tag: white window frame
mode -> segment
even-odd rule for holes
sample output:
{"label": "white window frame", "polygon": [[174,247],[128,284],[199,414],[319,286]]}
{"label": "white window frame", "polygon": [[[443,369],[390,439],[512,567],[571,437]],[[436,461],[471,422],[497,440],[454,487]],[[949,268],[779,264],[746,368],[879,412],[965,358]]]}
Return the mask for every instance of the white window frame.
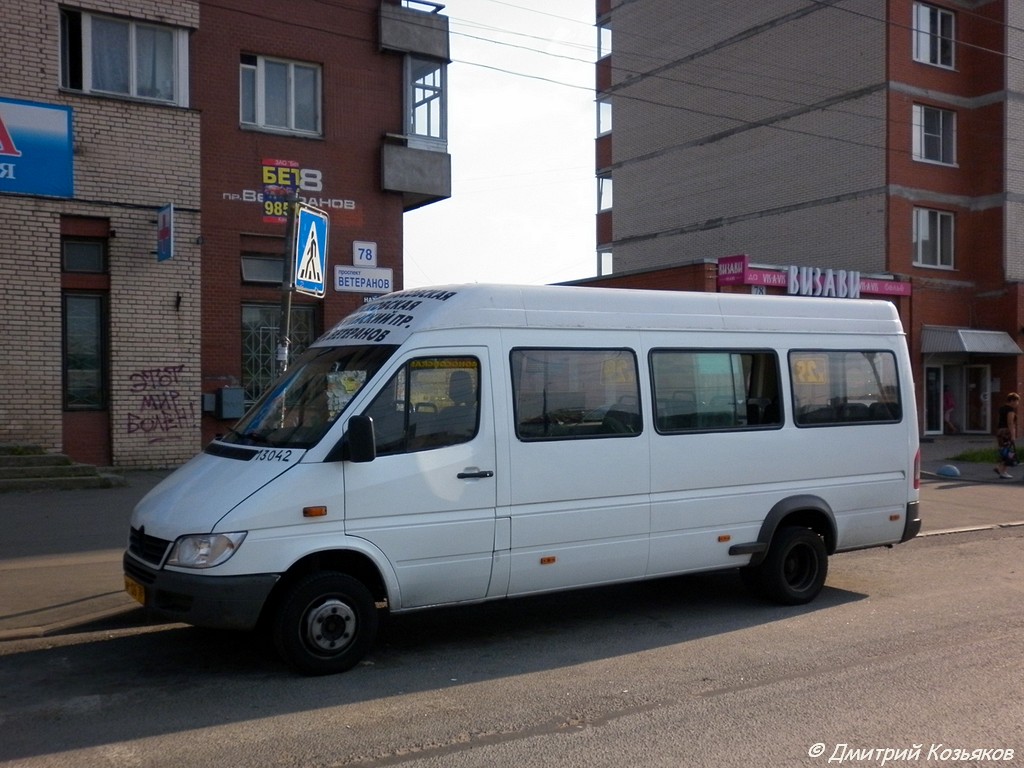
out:
{"label": "white window frame", "polygon": [[[956,165],[956,111],[920,104],[914,104],[912,116],[912,146],[913,158],[918,161],[949,165]],[[927,124],[928,113],[934,113],[939,117],[940,125],[938,133],[929,132]],[[933,148],[937,139],[938,145],[937,153]]]}
{"label": "white window frame", "polygon": [[597,59],[599,60],[612,54],[612,30],[609,20],[605,20],[597,24]]}
{"label": "white window frame", "polygon": [[[311,136],[322,136],[323,92],[322,67],[314,63],[243,53],[239,66],[239,121],[242,126],[264,131]],[[287,66],[287,125],[268,124],[267,119],[267,85],[266,70],[268,63]],[[315,75],[315,127],[311,129],[297,126],[295,75],[297,68],[311,70]],[[253,92],[250,96],[254,107],[254,118],[250,121],[244,113],[243,106],[246,102],[245,85],[245,73],[252,73],[252,84]],[[255,63],[244,61],[251,58]]]}
{"label": "white window frame", "polygon": [[600,137],[612,132],[612,125],[613,115],[612,102],[610,97],[600,97],[597,101],[597,130],[596,135]]}
{"label": "white window frame", "polygon": [[913,59],[918,62],[949,69],[955,68],[955,51],[956,17],[953,12],[927,4],[918,2],[913,5],[913,22],[912,26],[913,46]]}
{"label": "white window frame", "polygon": [[611,173],[602,174],[597,177],[597,209],[599,213],[612,210],[613,206],[613,179]]}
{"label": "white window frame", "polygon": [[[955,252],[955,216],[951,212],[925,208],[915,208],[913,214],[913,232],[914,266],[951,270],[956,269]],[[928,243],[928,253],[924,252]]]}
{"label": "white window frame", "polygon": [[[62,87],[91,94],[135,99],[181,106],[189,106],[188,52],[188,30],[163,24],[68,9],[66,13],[79,15],[81,28],[80,53],[81,87],[65,81],[71,62],[64,61],[61,68]],[[94,19],[126,24],[129,31],[128,49],[129,67],[128,75],[129,83],[128,90],[123,92],[99,89],[93,85],[93,45],[92,24]],[[173,54],[172,71],[173,80],[171,97],[167,99],[146,95],[140,95],[137,79],[137,33],[140,28],[151,28],[171,33]],[[69,41],[62,39],[70,32],[62,28],[61,57],[70,56]]]}
{"label": "white window frame", "polygon": [[[406,134],[410,146],[444,151],[447,147],[447,66],[445,62],[424,57],[405,56],[405,96]],[[427,72],[428,77],[420,76],[421,72]]]}

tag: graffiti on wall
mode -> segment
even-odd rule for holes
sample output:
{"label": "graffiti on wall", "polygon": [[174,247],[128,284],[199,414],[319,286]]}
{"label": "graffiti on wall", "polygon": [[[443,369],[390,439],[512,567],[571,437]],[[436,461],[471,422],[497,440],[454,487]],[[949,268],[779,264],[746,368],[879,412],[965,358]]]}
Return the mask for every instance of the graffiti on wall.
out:
{"label": "graffiti on wall", "polygon": [[196,405],[194,399],[183,395],[179,389],[184,365],[143,369],[132,373],[129,377],[131,391],[137,399],[133,401],[132,408],[127,415],[127,434],[137,436],[145,436],[150,443],[185,439],[189,432],[197,428]]}

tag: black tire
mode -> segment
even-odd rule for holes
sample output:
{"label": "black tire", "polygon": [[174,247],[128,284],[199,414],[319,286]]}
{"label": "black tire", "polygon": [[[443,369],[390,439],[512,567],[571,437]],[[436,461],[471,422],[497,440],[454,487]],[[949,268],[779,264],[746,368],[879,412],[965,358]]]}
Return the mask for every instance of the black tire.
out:
{"label": "black tire", "polygon": [[786,605],[798,605],[805,604],[815,599],[822,589],[827,578],[828,558],[823,538],[810,529],[798,527],[785,527],[777,531],[764,560],[758,565],[741,569],[741,578],[753,594]]}
{"label": "black tire", "polygon": [[296,582],[283,596],[273,623],[273,636],[276,649],[287,664],[295,670],[305,675],[325,675],[346,671],[359,662],[371,648],[377,633],[378,619],[377,610],[371,593],[360,581],[341,573],[323,572],[310,575]]}

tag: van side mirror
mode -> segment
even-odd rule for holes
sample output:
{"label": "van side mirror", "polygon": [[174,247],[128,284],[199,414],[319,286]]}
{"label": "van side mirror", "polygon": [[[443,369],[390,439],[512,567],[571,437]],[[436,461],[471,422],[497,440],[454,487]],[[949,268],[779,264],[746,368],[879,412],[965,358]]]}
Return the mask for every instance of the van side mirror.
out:
{"label": "van side mirror", "polygon": [[375,432],[372,417],[364,415],[354,415],[348,420],[346,441],[347,447],[347,459],[355,463],[361,463],[372,462],[376,457]]}

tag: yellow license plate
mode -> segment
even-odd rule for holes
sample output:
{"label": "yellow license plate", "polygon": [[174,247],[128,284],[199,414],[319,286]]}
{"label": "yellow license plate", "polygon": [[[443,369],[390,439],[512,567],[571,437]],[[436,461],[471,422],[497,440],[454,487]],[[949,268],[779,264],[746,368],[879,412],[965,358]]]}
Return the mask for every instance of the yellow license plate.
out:
{"label": "yellow license plate", "polygon": [[133,598],[141,604],[145,606],[145,587],[141,584],[126,575],[124,578],[125,586],[125,591]]}

